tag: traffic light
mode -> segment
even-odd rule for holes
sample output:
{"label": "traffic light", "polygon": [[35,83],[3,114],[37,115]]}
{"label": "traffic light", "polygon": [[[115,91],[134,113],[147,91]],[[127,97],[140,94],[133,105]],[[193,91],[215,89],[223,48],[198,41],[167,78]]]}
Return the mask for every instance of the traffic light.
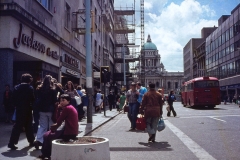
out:
{"label": "traffic light", "polygon": [[101,83],[105,83],[110,82],[110,77],[111,73],[109,71],[109,66],[101,66],[100,71],[100,77]]}

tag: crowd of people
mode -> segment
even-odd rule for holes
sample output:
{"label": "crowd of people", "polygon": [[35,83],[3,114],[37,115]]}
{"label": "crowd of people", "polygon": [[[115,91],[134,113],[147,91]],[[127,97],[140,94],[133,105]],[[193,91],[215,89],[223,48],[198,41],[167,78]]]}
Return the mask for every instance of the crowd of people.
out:
{"label": "crowd of people", "polygon": [[[70,139],[75,139],[78,134],[78,122],[85,118],[85,114],[89,101],[85,89],[82,89],[80,85],[75,88],[71,81],[68,81],[64,87],[54,78],[50,75],[45,76],[42,82],[37,82],[35,88],[31,84],[33,79],[30,74],[26,73],[21,76],[21,83],[13,87],[15,88],[11,91],[9,85],[5,85],[5,90],[3,96],[3,104],[6,114],[6,122],[10,122],[14,123],[10,138],[8,145],[8,148],[15,150],[19,147],[16,146],[19,140],[20,134],[24,129],[29,145],[37,149],[41,146],[42,155],[39,156],[40,158],[51,157],[51,144],[52,140],[60,138],[66,141]],[[76,97],[81,99],[80,104],[76,102]]]}
{"label": "crowd of people", "polygon": [[[40,158],[51,157],[51,141],[55,139],[61,138],[66,141],[71,139],[75,139],[78,134],[78,122],[85,118],[85,113],[89,104],[89,99],[86,93],[86,90],[81,88],[81,86],[74,87],[73,83],[69,80],[63,88],[62,84],[57,82],[57,80],[50,75],[46,75],[42,81],[43,82],[37,82],[35,88],[31,84],[33,80],[31,75],[26,73],[21,76],[21,83],[15,86],[12,92],[7,84],[5,88],[3,104],[7,115],[6,118],[6,122],[12,121],[14,116],[14,123],[8,146],[10,149],[14,150],[18,148],[17,146],[20,134],[24,128],[29,145],[38,149],[41,147],[42,155],[39,156]],[[104,101],[108,102],[109,110],[116,108],[120,113],[128,104],[129,108],[127,115],[131,124],[130,132],[136,130],[136,122],[138,114],[141,113],[145,115],[149,137],[148,141],[155,142],[156,127],[157,121],[162,115],[162,107],[164,98],[161,93],[161,90],[155,91],[155,84],[149,84],[149,90],[142,86],[140,82],[134,83],[134,82],[130,84],[130,89],[126,92],[121,92],[120,94],[116,94],[111,90],[105,98],[100,89],[96,90],[93,96],[93,101],[96,113],[101,113]],[[169,99],[168,102],[170,109],[166,116],[170,116],[172,111],[175,117],[176,113],[173,107],[173,102],[176,99]],[[175,97],[171,91],[169,97]],[[80,98],[82,103],[80,103],[76,100]],[[37,136],[33,136],[35,132]]]}

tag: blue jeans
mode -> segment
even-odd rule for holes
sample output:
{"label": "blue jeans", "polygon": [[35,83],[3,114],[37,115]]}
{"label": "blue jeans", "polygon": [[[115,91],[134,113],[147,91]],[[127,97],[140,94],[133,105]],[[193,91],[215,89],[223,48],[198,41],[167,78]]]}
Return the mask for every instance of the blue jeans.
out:
{"label": "blue jeans", "polygon": [[137,110],[137,103],[129,103],[129,106],[128,117],[131,123],[131,128],[135,129],[136,127],[136,125],[137,113],[138,115]]}

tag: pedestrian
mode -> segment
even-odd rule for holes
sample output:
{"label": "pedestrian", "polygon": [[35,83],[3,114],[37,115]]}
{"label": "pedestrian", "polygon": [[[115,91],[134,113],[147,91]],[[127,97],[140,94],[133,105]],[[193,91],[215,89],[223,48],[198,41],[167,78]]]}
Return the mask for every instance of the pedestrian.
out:
{"label": "pedestrian", "polygon": [[76,101],[75,96],[80,97],[80,96],[77,92],[77,91],[74,87],[73,83],[70,81],[69,80],[65,86],[66,89],[64,93],[67,94],[69,94],[71,98],[71,105],[75,107],[77,111],[78,106]]}
{"label": "pedestrian", "polygon": [[153,83],[149,84],[149,86],[150,90],[146,93],[145,92],[142,102],[142,106],[144,109],[144,113],[146,121],[147,127],[147,131],[149,135],[148,142],[155,142],[157,127],[159,119],[163,112],[162,111],[162,107],[163,103],[162,98],[163,98],[161,94],[155,90],[155,85],[156,84]]}
{"label": "pedestrian", "polygon": [[120,94],[118,92],[115,97],[116,97],[115,102],[116,100],[116,105],[117,111],[121,110],[119,108],[120,103],[119,102]]}
{"label": "pedestrian", "polygon": [[119,112],[122,110],[124,105],[125,105],[126,101],[126,97],[124,92],[122,92],[120,97],[119,100],[120,105],[119,106]]}
{"label": "pedestrian", "polygon": [[142,99],[144,95],[147,91],[147,89],[146,88],[142,86],[140,82],[137,82],[138,95],[137,104],[137,113],[139,113],[139,109],[141,105],[142,101]]}
{"label": "pedestrian", "polygon": [[27,139],[29,143],[29,146],[33,146],[34,138],[34,136],[32,124],[32,105],[34,101],[35,97],[34,96],[34,90],[32,86],[30,84],[33,80],[31,75],[27,73],[26,73],[21,76],[21,84],[18,85],[14,87],[13,94],[13,103],[16,108],[16,122],[13,127],[12,131],[8,145],[8,149],[9,148],[15,151],[18,147],[14,145],[18,144],[19,137],[23,127],[25,128],[25,131]]}
{"label": "pedestrian", "polygon": [[110,111],[114,108],[115,98],[116,100],[115,96],[112,91],[110,91],[108,97],[107,96],[108,99],[109,109]]}
{"label": "pedestrian", "polygon": [[77,91],[81,98],[83,95],[83,94],[81,90],[82,90],[82,87],[79,85],[78,84],[76,91],[77,89]]}
{"label": "pedestrian", "polygon": [[164,98],[164,95],[162,93],[162,89],[160,88],[159,87],[158,91],[162,96],[163,105],[165,100]]}
{"label": "pedestrian", "polygon": [[224,104],[226,105],[227,104],[228,96],[229,95],[225,94],[224,99]]}
{"label": "pedestrian", "polygon": [[173,102],[176,101],[176,98],[173,92],[174,91],[170,91],[170,94],[168,96],[168,100],[167,101],[170,108],[170,111],[168,111],[167,116],[170,117],[171,115],[171,111],[173,114],[175,118],[177,115],[175,111],[173,106]]}
{"label": "pedestrian", "polygon": [[34,93],[35,97],[36,98],[34,103],[33,106],[33,121],[34,119],[33,127],[34,133],[37,133],[38,128],[39,124],[39,120],[40,116],[39,113],[39,109],[36,104],[37,102],[37,100],[36,100],[38,96],[37,94],[37,90],[38,90],[41,83],[41,81],[37,81],[35,87]]}
{"label": "pedestrian", "polygon": [[128,102],[129,106],[128,117],[131,123],[131,127],[129,131],[133,131],[136,130],[136,121],[138,113],[137,114],[138,110],[137,109],[138,105],[137,107],[138,103],[137,105],[138,101],[137,103],[138,95],[138,91],[136,89],[136,83],[132,82],[131,85],[131,89],[128,90],[126,94],[126,101]]}
{"label": "pedestrian", "polygon": [[3,104],[2,104],[4,108],[6,114],[6,118],[5,122],[7,123],[11,122],[12,124],[12,117],[14,112],[14,108],[13,104],[12,95],[13,94],[11,90],[10,89],[10,85],[8,84],[5,85],[5,90],[3,94]]}
{"label": "pedestrian", "polygon": [[84,89],[81,90],[82,95],[81,98],[82,102],[79,107],[78,114],[79,121],[80,120],[87,118],[85,116],[85,112],[87,111],[87,107],[89,103],[88,97],[86,93],[86,90]]}
{"label": "pedestrian", "polygon": [[[52,141],[56,139],[63,139],[63,141],[69,141],[70,139],[75,140],[77,135],[78,135],[78,114],[76,109],[70,104],[71,100],[71,99],[70,95],[66,94],[62,94],[60,98],[59,111],[60,113],[58,114],[57,123],[53,124],[50,129],[50,131],[46,132],[44,135],[44,139],[42,149],[41,148],[42,155],[41,155],[38,157],[43,159],[46,158],[50,158],[51,154],[51,151]],[[65,123],[65,124],[63,123],[64,121]]]}
{"label": "pedestrian", "polygon": [[95,113],[96,113],[100,112],[101,114],[101,108],[103,101],[103,95],[101,94],[101,90],[99,89],[100,90],[96,90],[94,95],[95,105]]}
{"label": "pedestrian", "polygon": [[36,140],[34,141],[34,145],[37,150],[39,149],[39,146],[42,146],[43,140],[43,134],[47,132],[49,128],[53,123],[52,119],[52,115],[54,111],[55,104],[57,101],[57,94],[55,86],[53,82],[52,81],[52,76],[50,75],[46,75],[44,78],[43,82],[38,88],[36,92],[37,92],[37,100],[36,105],[38,108],[40,117],[39,120],[39,127],[36,136]]}

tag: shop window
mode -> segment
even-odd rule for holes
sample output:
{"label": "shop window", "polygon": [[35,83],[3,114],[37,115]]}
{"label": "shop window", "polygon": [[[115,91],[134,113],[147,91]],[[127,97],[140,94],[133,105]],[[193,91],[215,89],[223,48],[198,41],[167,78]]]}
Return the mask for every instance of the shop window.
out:
{"label": "shop window", "polygon": [[50,11],[50,6],[51,0],[38,0],[38,2],[42,4],[43,7]]}
{"label": "shop window", "polygon": [[158,89],[159,85],[159,82],[156,82],[156,86]]}

